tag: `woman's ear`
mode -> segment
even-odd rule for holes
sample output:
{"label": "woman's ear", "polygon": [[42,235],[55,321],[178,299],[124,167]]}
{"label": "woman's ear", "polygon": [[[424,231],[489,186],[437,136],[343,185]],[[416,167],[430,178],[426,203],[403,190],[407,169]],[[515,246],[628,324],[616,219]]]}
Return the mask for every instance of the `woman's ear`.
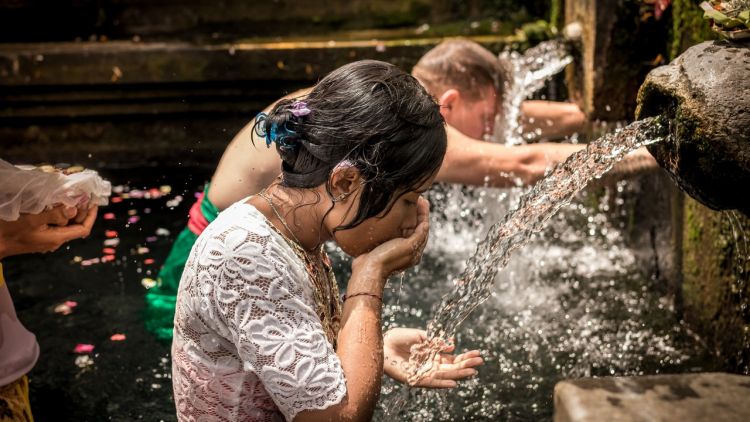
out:
{"label": "woman's ear", "polygon": [[330,179],[330,185],[334,200],[342,200],[354,193],[361,187],[362,181],[362,177],[360,171],[353,164],[339,164],[332,172]]}

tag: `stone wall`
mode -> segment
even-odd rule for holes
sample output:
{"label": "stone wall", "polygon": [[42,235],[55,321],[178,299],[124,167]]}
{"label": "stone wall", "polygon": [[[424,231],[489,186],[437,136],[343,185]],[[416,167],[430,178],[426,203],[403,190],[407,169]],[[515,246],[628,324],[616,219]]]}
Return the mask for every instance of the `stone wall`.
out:
{"label": "stone wall", "polygon": [[[0,45],[0,144],[3,158],[10,161],[39,162],[76,162],[87,165],[115,165],[169,162],[188,164],[215,163],[234,134],[259,111],[282,95],[313,84],[331,70],[354,60],[373,59],[389,61],[408,71],[424,53],[439,42],[439,38],[349,41],[314,41],[259,43],[227,43],[208,45],[183,42],[105,42],[10,44]],[[501,36],[486,36],[475,39],[496,52],[515,39]]]}
{"label": "stone wall", "polygon": [[28,0],[0,0],[0,146],[3,158],[14,161],[39,162],[76,162],[94,166],[173,162],[187,164],[215,163],[234,134],[261,109],[282,95],[313,84],[334,68],[361,58],[389,61],[408,71],[421,55],[446,36],[470,36],[496,52],[519,39],[513,34],[520,23],[547,16],[546,1],[484,0],[388,0],[279,0],[264,2],[229,0],[210,2],[194,0],[62,0],[51,2]]}
{"label": "stone wall", "polygon": [[0,4],[0,42],[29,42],[87,40],[91,37],[121,40],[136,37],[146,40],[236,40],[250,37],[307,36],[341,30],[390,28],[404,26],[416,27],[425,23],[433,24],[491,17],[506,21],[528,21],[547,17],[547,0],[520,1],[514,0],[270,0],[266,1],[220,0],[211,2],[200,0],[64,0],[47,1],[27,0],[2,0]]}
{"label": "stone wall", "polygon": [[[750,218],[736,211],[717,211],[710,209],[684,194],[683,223],[683,233],[681,246],[682,272],[680,301],[684,318],[707,343],[714,352],[726,360],[728,368],[734,372],[750,374],[750,292],[748,287],[750,275],[748,260],[750,256]],[[674,0],[672,6],[673,26],[670,43],[670,57],[675,58],[690,47],[699,43],[716,37],[702,16],[698,0]],[[737,186],[737,195],[744,195],[744,187]]]}
{"label": "stone wall", "polygon": [[682,252],[682,278],[681,300],[684,317],[706,341],[710,348],[727,362],[728,367],[732,370],[746,374],[750,373],[750,240],[750,218],[736,211],[718,212],[707,208],[690,197],[686,197],[684,207],[684,218]]}
{"label": "stone wall", "polygon": [[578,22],[582,29],[582,43],[575,64],[567,69],[566,75],[570,96],[586,113],[590,120],[631,120],[634,113],[638,88],[648,72],[661,62],[666,53],[665,43],[653,41],[667,39],[668,27],[663,19],[658,21],[651,17],[646,17],[643,12],[643,2],[635,0],[566,0],[565,5],[565,24]]}
{"label": "stone wall", "polygon": [[[707,346],[724,359],[729,370],[746,374],[750,372],[750,292],[748,288],[748,260],[750,256],[750,219],[738,212],[720,212],[709,209],[678,190],[671,184],[660,193],[645,191],[643,201],[670,201],[672,228],[655,228],[656,248],[665,262],[662,278],[675,296],[679,313],[706,342]],[[698,6],[701,0],[674,0],[659,21],[644,15],[645,2],[605,0],[565,0],[565,22],[580,21],[583,29],[583,41],[578,62],[569,68],[567,76],[571,97],[577,100],[591,118],[632,120],[636,95],[647,71],[669,59],[674,59],[689,47],[714,37]],[[736,195],[745,195],[746,186],[736,186]],[[645,211],[638,218],[650,218]],[[640,237],[649,238],[645,232]]]}

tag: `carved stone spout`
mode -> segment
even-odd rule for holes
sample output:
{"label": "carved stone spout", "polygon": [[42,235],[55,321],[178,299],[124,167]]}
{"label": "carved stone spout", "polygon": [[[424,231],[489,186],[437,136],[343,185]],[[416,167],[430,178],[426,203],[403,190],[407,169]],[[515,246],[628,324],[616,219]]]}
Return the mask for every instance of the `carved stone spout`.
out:
{"label": "carved stone spout", "polygon": [[636,118],[666,114],[670,119],[671,140],[647,147],[660,165],[668,171],[681,189],[711,208],[718,209],[737,209],[750,216],[750,43],[732,43],[725,40],[701,43],[689,49],[668,65],[657,68],[650,72],[639,92]]}

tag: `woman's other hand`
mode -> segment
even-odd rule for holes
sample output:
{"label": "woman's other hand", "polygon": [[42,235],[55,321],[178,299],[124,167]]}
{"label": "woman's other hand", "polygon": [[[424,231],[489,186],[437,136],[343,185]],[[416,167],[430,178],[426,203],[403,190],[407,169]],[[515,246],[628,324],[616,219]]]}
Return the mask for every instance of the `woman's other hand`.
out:
{"label": "woman's other hand", "polygon": [[79,212],[76,207],[65,207],[61,205],[50,210],[35,214],[23,214],[15,221],[9,222],[0,220],[0,259],[10,256],[28,253],[49,252],[56,250],[62,245],[70,240],[87,237],[90,232],[96,218],[98,207],[88,209],[84,220],[79,223],[70,224],[71,220],[76,222]]}
{"label": "woman's other hand", "polygon": [[[436,354],[432,363],[432,369],[413,386],[427,388],[453,388],[457,386],[457,381],[472,377],[478,373],[475,367],[482,365],[484,362],[478,350],[468,351],[458,355],[454,355],[455,346],[451,344],[446,344],[442,351]],[[384,336],[384,372],[392,378],[405,384],[412,374],[408,364],[412,346],[423,343],[427,340],[426,331],[412,328],[395,328],[386,332]]]}
{"label": "woman's other hand", "polygon": [[385,242],[366,254],[361,255],[354,260],[352,266],[353,271],[373,272],[384,279],[396,272],[404,270],[419,263],[428,238],[429,228],[429,203],[426,199],[419,197],[417,207],[417,225],[413,231],[404,233],[406,237],[395,238]]}

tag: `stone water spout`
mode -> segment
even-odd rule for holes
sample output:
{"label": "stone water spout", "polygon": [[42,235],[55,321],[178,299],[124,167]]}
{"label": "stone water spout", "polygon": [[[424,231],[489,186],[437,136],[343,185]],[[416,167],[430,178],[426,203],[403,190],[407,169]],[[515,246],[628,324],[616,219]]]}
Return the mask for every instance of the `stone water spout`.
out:
{"label": "stone water spout", "polygon": [[671,118],[670,129],[672,137],[669,141],[650,145],[648,149],[684,191],[709,207],[720,210],[734,208],[750,216],[750,42],[711,41],[702,43],[689,49],[668,65],[657,68],[650,72],[639,91],[636,115],[638,119],[665,113]]}

